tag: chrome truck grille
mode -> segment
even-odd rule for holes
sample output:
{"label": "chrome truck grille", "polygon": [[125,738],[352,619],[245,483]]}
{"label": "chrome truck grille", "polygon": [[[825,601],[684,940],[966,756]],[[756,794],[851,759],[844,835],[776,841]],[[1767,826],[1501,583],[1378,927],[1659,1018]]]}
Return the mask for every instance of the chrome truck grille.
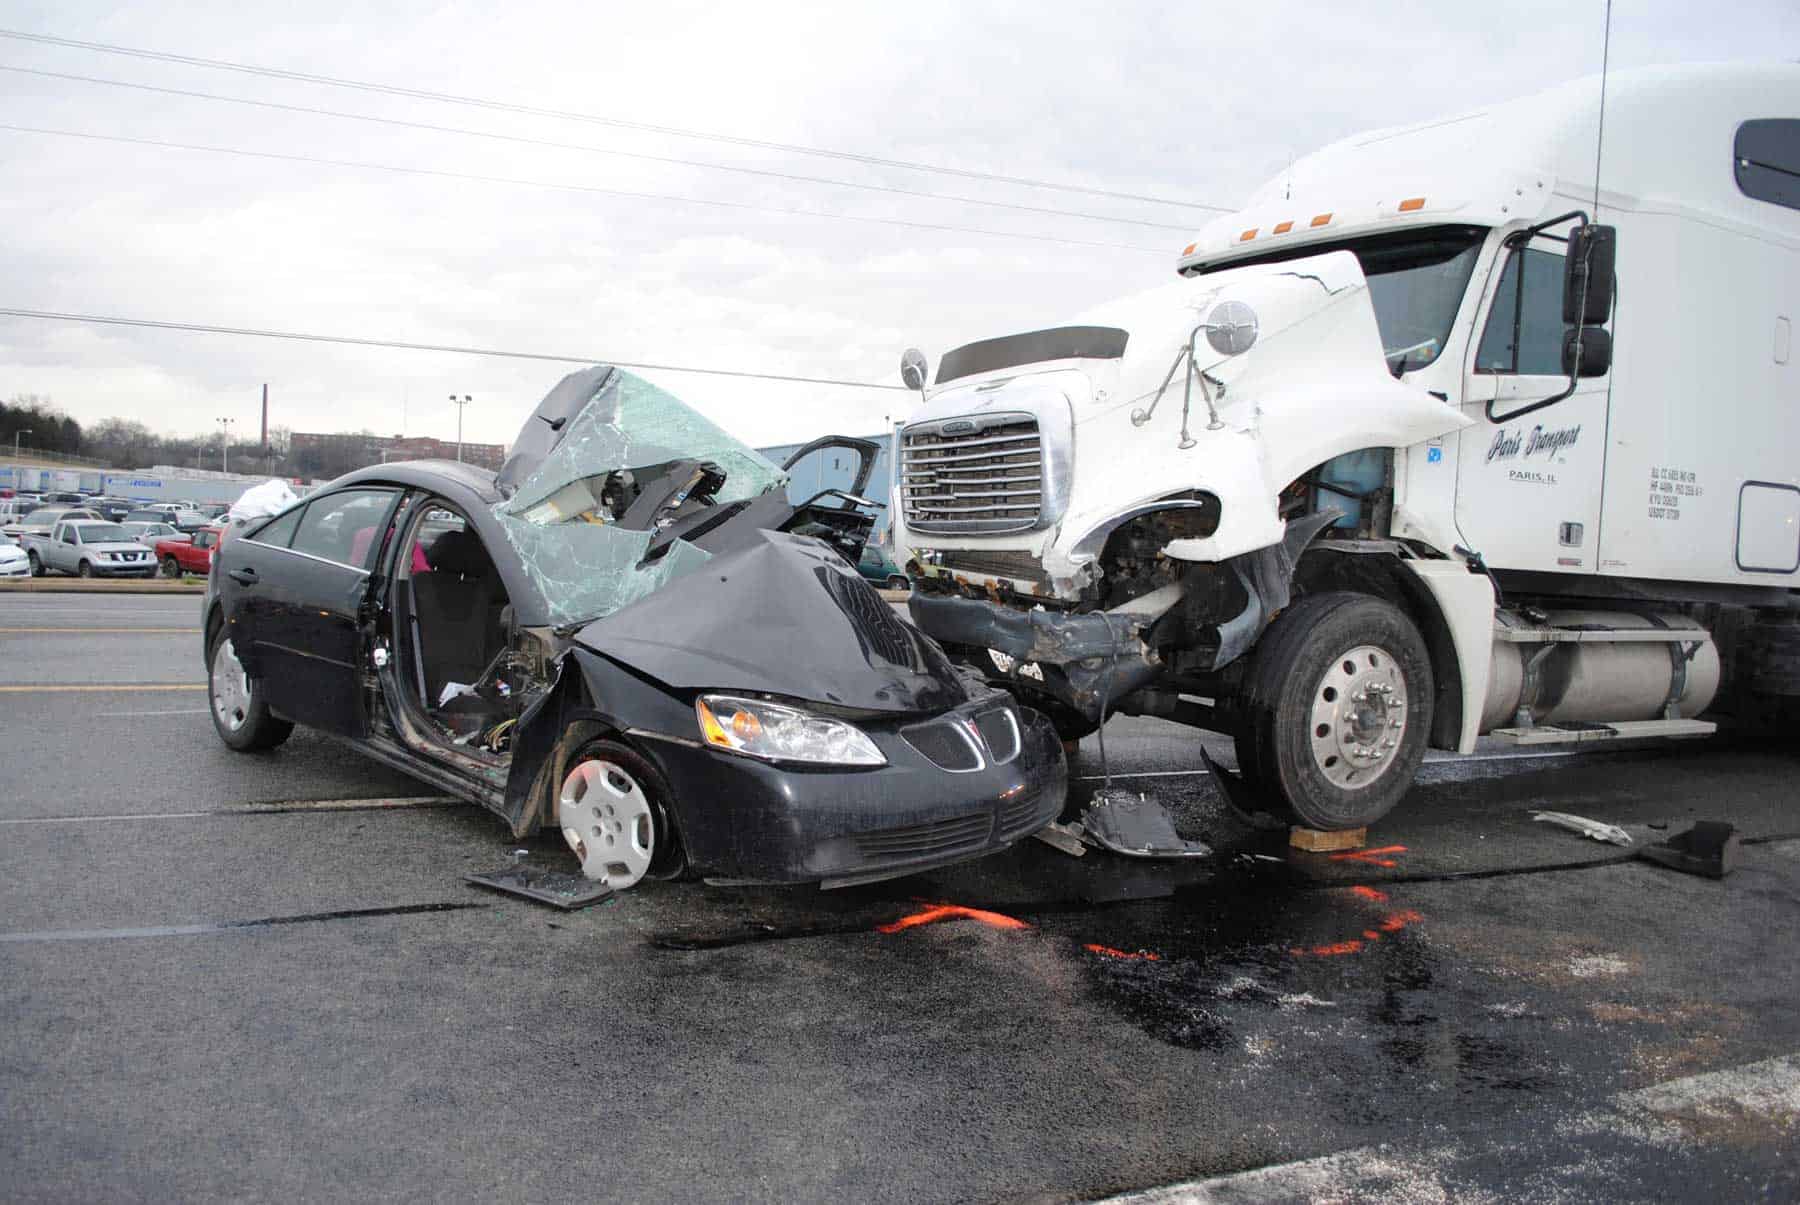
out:
{"label": "chrome truck grille", "polygon": [[1040,521],[1044,489],[1043,454],[1037,417],[1029,414],[1001,414],[939,420],[912,425],[902,431],[901,494],[906,526],[921,532],[962,533],[998,533],[1030,530]]}

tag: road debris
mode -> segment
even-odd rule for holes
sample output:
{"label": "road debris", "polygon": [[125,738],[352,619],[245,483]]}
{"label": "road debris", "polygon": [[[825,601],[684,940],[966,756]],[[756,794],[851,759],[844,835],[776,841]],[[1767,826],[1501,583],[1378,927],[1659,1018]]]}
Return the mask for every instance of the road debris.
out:
{"label": "road debris", "polygon": [[1734,870],[1741,847],[1741,838],[1732,825],[1715,821],[1701,821],[1686,831],[1666,841],[1646,846],[1638,851],[1640,857],[1651,862],[1687,873],[1718,879]]}
{"label": "road debris", "polygon": [[1634,841],[1628,832],[1618,826],[1567,813],[1552,811],[1537,811],[1532,814],[1535,821],[1546,822],[1593,839],[1622,846],[1630,846]]}
{"label": "road debris", "polygon": [[1211,856],[1212,848],[1202,842],[1186,840],[1178,834],[1166,808],[1142,794],[1108,787],[1096,792],[1093,800],[1082,813],[1081,826],[1088,842],[1116,853],[1137,858],[1190,858]]}
{"label": "road debris", "polygon": [[516,861],[504,869],[482,874],[468,874],[464,876],[468,882],[488,889],[519,896],[566,911],[579,910],[605,901],[613,896],[613,890],[604,883],[588,879],[579,874],[539,867]]}

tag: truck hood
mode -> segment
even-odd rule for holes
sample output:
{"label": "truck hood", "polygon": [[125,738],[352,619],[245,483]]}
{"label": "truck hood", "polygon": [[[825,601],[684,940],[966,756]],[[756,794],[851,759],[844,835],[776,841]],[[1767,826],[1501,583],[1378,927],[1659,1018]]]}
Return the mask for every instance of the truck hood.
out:
{"label": "truck hood", "polygon": [[749,546],[717,557],[660,592],[586,625],[573,637],[578,644],[675,689],[766,694],[872,712],[927,713],[956,706],[970,699],[968,687],[939,646],[902,618],[821,540],[764,530]]}
{"label": "truck hood", "polygon": [[145,546],[135,541],[111,541],[87,544],[82,545],[83,550],[94,552],[126,552],[141,553],[146,551]]}

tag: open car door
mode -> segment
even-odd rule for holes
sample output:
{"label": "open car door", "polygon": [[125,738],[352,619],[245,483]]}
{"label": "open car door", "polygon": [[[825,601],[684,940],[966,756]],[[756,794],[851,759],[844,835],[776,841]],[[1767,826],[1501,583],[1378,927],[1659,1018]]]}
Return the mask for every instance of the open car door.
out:
{"label": "open car door", "polygon": [[[875,522],[876,512],[885,508],[886,503],[868,498],[865,494],[882,448],[876,441],[834,434],[807,443],[790,455],[780,467],[790,474],[789,497],[795,500],[795,514],[781,529],[822,539],[837,549],[853,567],[857,564]],[[843,465],[843,457],[827,454],[838,451],[848,452],[856,460],[853,468]],[[809,473],[803,466],[811,456],[815,470]]]}

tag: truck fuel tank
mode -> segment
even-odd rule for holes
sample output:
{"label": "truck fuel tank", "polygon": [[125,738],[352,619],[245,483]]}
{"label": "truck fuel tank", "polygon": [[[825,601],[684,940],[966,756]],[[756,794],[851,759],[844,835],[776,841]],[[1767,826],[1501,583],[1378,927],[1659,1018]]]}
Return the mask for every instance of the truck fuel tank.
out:
{"label": "truck fuel tank", "polygon": [[1552,723],[1600,723],[1696,717],[1710,705],[1720,684],[1720,658],[1710,633],[1685,614],[1573,610],[1550,612],[1542,622],[1531,622],[1512,612],[1501,612],[1480,731],[1486,733],[1502,727]]}

